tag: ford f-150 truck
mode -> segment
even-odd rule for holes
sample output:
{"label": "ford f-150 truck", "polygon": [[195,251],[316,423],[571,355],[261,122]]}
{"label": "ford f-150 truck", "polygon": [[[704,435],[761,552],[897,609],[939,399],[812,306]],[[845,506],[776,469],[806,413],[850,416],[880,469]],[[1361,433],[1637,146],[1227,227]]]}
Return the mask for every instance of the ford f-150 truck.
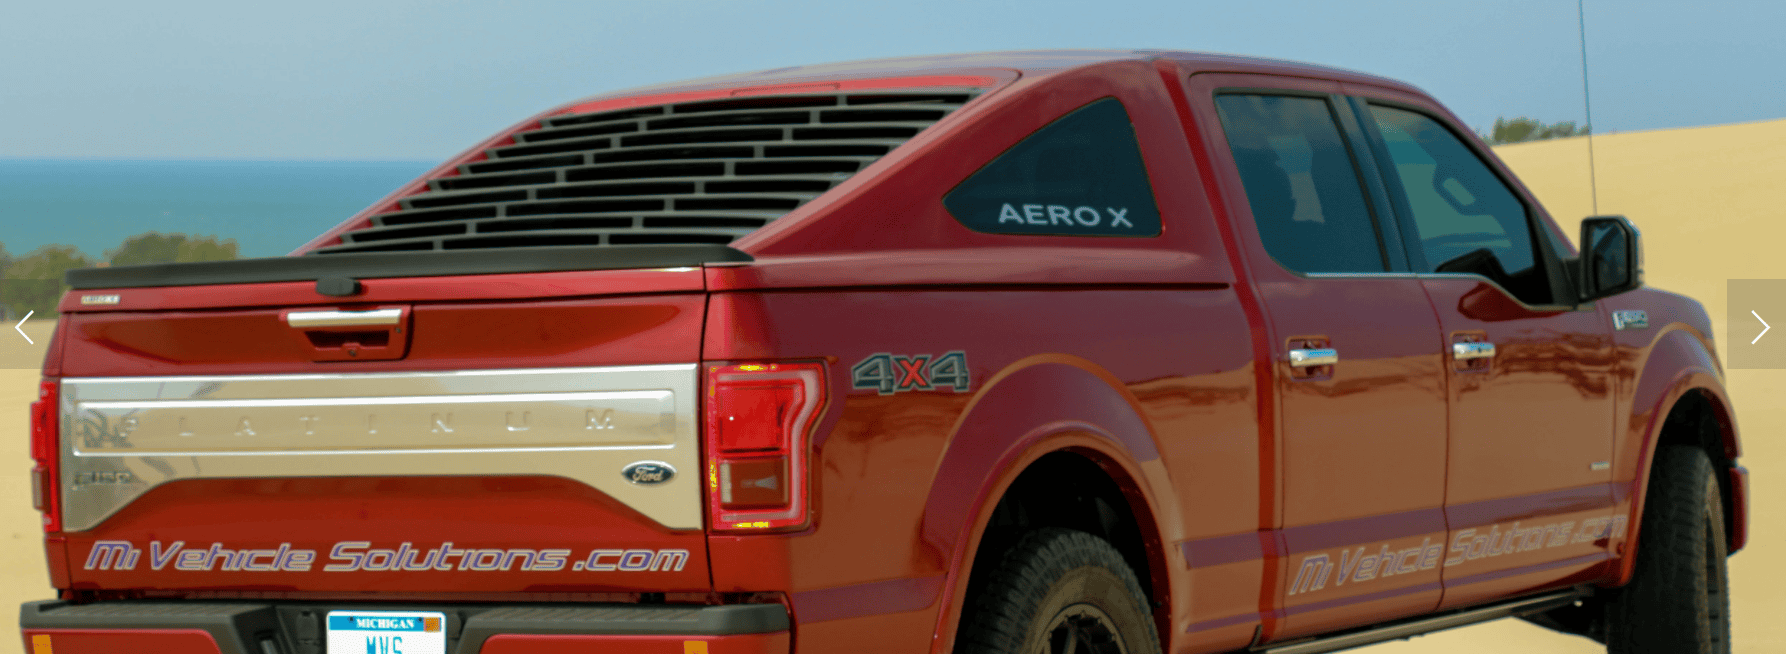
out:
{"label": "ford f-150 truck", "polygon": [[47,359],[30,435],[54,598],[21,607],[27,651],[294,654],[897,652],[1325,652],[1513,615],[1605,643],[1612,652],[1728,652],[1725,558],[1745,544],[1746,472],[1706,313],[1696,301],[1642,286],[1639,233],[1621,216],[1585,219],[1576,248],[1530,193],[1456,117],[1413,86],[1355,72],[1254,58],[1160,51],[1073,51],[930,57],[779,70],[599,96],[549,110],[476,146],[283,258],[75,270]]}

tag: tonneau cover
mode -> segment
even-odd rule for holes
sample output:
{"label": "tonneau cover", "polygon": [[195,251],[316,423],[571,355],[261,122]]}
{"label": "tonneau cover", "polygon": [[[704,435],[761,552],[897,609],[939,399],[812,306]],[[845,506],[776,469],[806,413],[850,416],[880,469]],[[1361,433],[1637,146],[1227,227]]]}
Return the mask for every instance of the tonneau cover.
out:
{"label": "tonneau cover", "polygon": [[751,255],[721,244],[691,244],[685,245],[591,246],[544,247],[486,250],[355,253],[259,258],[239,260],[76,269],[66,272],[67,283],[74,289],[106,289],[302,281],[336,278],[356,279],[645,268],[666,268],[694,266],[715,262],[751,262]]}

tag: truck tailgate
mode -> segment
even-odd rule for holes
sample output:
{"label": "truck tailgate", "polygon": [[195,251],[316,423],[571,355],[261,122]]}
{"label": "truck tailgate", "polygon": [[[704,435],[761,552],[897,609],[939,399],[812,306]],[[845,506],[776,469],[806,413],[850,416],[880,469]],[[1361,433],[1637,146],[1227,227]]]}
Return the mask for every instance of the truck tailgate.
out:
{"label": "truck tailgate", "polygon": [[[574,593],[706,591],[709,587],[704,535],[696,391],[704,297],[699,267],[366,280],[364,291],[348,299],[319,295],[314,283],[279,281],[234,285],[76,290],[65,304],[60,371],[60,507],[69,581],[74,589],[180,595],[198,592],[383,593]],[[84,294],[103,297],[107,311],[79,305]]]}

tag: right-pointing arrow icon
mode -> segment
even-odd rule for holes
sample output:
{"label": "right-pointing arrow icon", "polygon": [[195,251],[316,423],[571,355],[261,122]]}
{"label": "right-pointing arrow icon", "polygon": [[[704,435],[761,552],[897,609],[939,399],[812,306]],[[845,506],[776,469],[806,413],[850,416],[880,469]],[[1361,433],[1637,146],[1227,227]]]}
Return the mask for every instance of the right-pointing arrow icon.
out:
{"label": "right-pointing arrow icon", "polygon": [[34,310],[27,313],[15,326],[15,330],[31,344],[34,345],[34,341],[22,330],[22,326],[26,320],[28,320],[30,316],[34,314]]}
{"label": "right-pointing arrow icon", "polygon": [[1752,345],[1756,343],[1771,327],[1753,310],[1751,312],[1764,326],[1763,331],[1754,338],[1751,342]]}

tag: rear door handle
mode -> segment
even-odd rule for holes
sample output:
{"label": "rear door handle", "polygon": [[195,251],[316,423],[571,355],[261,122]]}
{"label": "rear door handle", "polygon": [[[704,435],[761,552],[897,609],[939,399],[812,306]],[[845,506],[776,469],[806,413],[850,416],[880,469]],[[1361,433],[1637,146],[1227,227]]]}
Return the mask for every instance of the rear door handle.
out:
{"label": "rear door handle", "polygon": [[1496,351],[1494,344],[1487,342],[1453,342],[1453,358],[1460,362],[1482,359],[1494,358]]}
{"label": "rear door handle", "polygon": [[1317,349],[1289,349],[1289,359],[1291,367],[1302,368],[1336,364],[1339,359],[1336,349],[1328,348],[1321,348]]}

